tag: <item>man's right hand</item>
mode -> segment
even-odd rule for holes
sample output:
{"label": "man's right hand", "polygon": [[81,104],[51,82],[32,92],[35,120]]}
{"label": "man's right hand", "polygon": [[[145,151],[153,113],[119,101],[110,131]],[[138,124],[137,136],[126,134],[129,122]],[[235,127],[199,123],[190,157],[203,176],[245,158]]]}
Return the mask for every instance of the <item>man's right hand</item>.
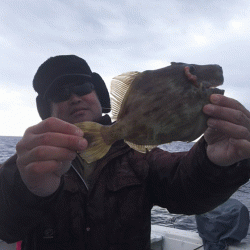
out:
{"label": "man's right hand", "polygon": [[51,117],[43,121],[38,124],[27,129],[23,137],[17,145],[16,147],[17,155],[17,164],[22,180],[31,192],[36,195],[45,197],[51,195],[58,189],[61,180],[61,176],[69,170],[72,161],[76,156],[76,151],[82,151],[86,149],[88,145],[86,139],[83,138],[83,132],[74,125],[53,117]]}

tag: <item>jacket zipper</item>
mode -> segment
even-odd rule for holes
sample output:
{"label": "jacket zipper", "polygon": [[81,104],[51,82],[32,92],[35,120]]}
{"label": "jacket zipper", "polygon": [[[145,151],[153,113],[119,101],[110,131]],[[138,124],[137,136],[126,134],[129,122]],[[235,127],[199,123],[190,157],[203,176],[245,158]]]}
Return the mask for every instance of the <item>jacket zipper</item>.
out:
{"label": "jacket zipper", "polygon": [[[115,152],[107,157],[101,165],[102,165],[101,168],[102,169],[109,161],[109,160],[114,158],[118,156],[123,154],[125,152],[129,151],[129,149],[125,149],[127,150],[123,150]],[[84,184],[87,190],[88,192],[89,190],[89,189],[85,181],[78,171],[77,170],[73,165],[72,163],[71,166],[80,178]]]}
{"label": "jacket zipper", "polygon": [[72,163],[71,166],[80,178],[84,184],[87,190],[88,192],[89,190],[89,189],[84,179],[83,178],[73,165]]}

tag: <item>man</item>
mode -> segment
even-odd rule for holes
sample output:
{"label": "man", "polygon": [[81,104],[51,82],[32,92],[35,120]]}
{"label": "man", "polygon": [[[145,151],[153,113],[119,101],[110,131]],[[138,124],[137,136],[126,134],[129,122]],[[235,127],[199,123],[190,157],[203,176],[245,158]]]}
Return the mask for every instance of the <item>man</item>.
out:
{"label": "man", "polygon": [[102,249],[115,250],[150,250],[150,215],[152,206],[157,205],[167,208],[171,213],[200,214],[209,211],[225,201],[243,184],[248,181],[250,165],[250,113],[237,101],[223,96],[215,95],[211,97],[211,104],[205,106],[203,111],[210,116],[206,133],[193,147],[189,152],[173,153],[165,152],[157,148],[146,154],[139,153],[130,148],[122,141],[115,142],[106,156],[90,165],[80,159],[76,152],[85,150],[88,145],[83,133],[73,123],[85,121],[94,121],[104,124],[111,124],[110,118],[106,115],[102,117],[102,112],[108,112],[110,107],[109,97],[105,84],[99,75],[92,72],[84,60],[74,55],[51,57],[40,66],[33,80],[33,86],[38,93],[37,102],[38,111],[43,121],[36,125],[27,129],[22,139],[17,146],[17,154],[3,164],[0,174],[0,238],[7,242],[22,241],[22,249],[65,249],[98,250]]}

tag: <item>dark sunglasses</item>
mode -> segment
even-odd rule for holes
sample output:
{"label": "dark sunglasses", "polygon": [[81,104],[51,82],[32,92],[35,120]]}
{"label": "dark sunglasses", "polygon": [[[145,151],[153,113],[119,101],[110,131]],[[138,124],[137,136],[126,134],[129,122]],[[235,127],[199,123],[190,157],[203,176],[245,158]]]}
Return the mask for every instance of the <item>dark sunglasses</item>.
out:
{"label": "dark sunglasses", "polygon": [[61,87],[56,89],[47,96],[47,98],[51,101],[55,103],[63,102],[69,100],[70,97],[72,93],[77,94],[75,95],[81,96],[89,94],[94,90],[94,87],[92,83],[88,82],[85,83],[80,85],[67,85],[61,86]]}

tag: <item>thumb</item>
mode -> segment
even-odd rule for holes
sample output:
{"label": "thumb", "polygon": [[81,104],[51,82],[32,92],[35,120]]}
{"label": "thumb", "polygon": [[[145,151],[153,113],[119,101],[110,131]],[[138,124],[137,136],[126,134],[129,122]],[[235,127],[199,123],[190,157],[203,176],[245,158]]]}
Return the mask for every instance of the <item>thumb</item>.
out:
{"label": "thumb", "polygon": [[71,165],[71,161],[64,161],[60,162],[60,163],[57,170],[54,171],[54,174],[59,177],[61,177],[63,175],[70,169]]}

